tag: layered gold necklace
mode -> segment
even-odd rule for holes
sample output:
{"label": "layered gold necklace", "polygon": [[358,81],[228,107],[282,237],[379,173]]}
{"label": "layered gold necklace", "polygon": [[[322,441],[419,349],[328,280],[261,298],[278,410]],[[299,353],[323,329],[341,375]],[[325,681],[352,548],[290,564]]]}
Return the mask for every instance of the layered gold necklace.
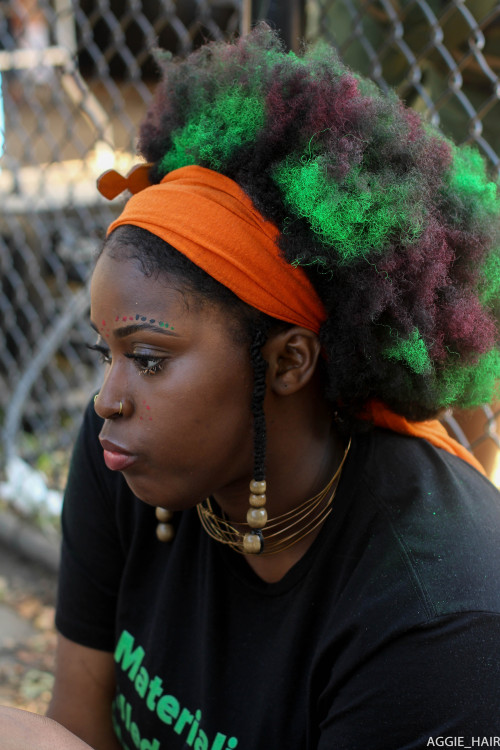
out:
{"label": "layered gold necklace", "polygon": [[[316,495],[295,508],[268,521],[262,533],[263,539],[263,548],[260,555],[271,555],[276,554],[293,546],[321,525],[332,511],[332,504],[340,478],[351,444],[350,439],[341,462],[328,484]],[[207,498],[204,502],[197,504],[197,511],[202,525],[205,530],[214,540],[227,545],[235,551],[241,554],[249,554],[244,545],[245,536],[252,532],[248,524],[240,523],[238,528],[230,523],[225,515],[220,515],[214,510],[211,499]]]}

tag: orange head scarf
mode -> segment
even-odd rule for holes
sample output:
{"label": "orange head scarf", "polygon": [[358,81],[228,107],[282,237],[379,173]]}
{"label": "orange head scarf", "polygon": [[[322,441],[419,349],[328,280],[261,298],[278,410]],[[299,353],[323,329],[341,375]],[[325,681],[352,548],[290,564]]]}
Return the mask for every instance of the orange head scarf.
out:
{"label": "orange head scarf", "polygon": [[168,173],[160,183],[146,188],[131,197],[120,216],[109,227],[108,234],[120,225],[131,224],[147,230],[163,239],[250,305],[275,318],[318,332],[326,315],[322,304],[302,269],[294,267],[282,258],[277,245],[278,229],[259,214],[248,197],[236,182],[212,170],[197,166],[186,166]]}
{"label": "orange head scarf", "polygon": [[[209,169],[193,165],[174,170],[165,176],[159,184],[150,185],[144,164],[124,178],[112,170],[101,177],[98,186],[103,195],[112,198],[127,187],[133,192],[122,213],[109,227],[108,234],[121,225],[133,225],[143,228],[166,241],[251,306],[275,318],[318,332],[326,316],[323,305],[302,269],[293,266],[284,260],[277,245],[278,229],[262,217],[244,191],[231,179]],[[434,445],[462,458],[484,474],[483,468],[471,453],[450,437],[439,421],[411,422],[392,412],[379,402],[373,400],[362,415],[378,426],[406,435],[424,438]]]}
{"label": "orange head scarf", "polygon": [[484,475],[486,474],[484,468],[471,452],[448,434],[444,426],[437,419],[418,422],[409,421],[405,418],[391,411],[379,401],[373,400],[367,406],[361,417],[371,420],[374,425],[394,431],[401,434],[425,439],[436,447],[440,448],[466,461]]}

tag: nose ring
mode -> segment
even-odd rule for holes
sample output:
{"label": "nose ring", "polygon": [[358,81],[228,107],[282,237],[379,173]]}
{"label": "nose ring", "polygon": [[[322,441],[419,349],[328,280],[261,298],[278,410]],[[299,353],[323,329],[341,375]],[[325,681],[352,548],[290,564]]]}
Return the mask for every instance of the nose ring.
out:
{"label": "nose ring", "polygon": [[[122,416],[123,414],[123,403],[120,399],[119,404],[118,416]],[[95,406],[96,403],[99,396],[99,393],[97,393],[94,397],[93,401]]]}

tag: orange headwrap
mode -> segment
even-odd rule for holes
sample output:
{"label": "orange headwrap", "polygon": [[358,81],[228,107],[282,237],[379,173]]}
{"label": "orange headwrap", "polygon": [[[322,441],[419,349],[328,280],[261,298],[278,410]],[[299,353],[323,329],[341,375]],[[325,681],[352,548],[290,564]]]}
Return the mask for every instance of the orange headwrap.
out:
{"label": "orange headwrap", "polygon": [[166,241],[251,306],[275,318],[304,327],[317,333],[326,315],[321,302],[302,269],[292,266],[281,257],[276,241],[279,233],[277,228],[261,216],[243,190],[232,180],[212,170],[197,166],[186,166],[168,173],[160,183],[146,188],[131,197],[120,216],[109,227],[108,234],[121,225],[130,224],[147,230]]}
{"label": "orange headwrap", "polygon": [[[232,180],[212,170],[193,165],[174,170],[165,176],[159,184],[149,185],[146,164],[123,178],[115,172],[106,173],[107,182],[98,186],[106,197],[113,197],[127,187],[133,192],[122,213],[109,227],[108,234],[120,225],[132,225],[140,227],[163,239],[251,306],[275,318],[318,332],[326,314],[322,304],[302,269],[292,266],[283,259],[277,246],[278,229],[262,217],[243,190]],[[363,416],[379,426],[404,434],[426,439],[434,445],[462,458],[484,474],[483,468],[471,453],[450,437],[439,421],[410,422],[390,411],[378,401],[369,403]]]}
{"label": "orange headwrap", "polygon": [[483,474],[487,473],[472,453],[449,435],[443,425],[437,420],[430,420],[419,422],[411,422],[389,410],[385,405],[375,399],[368,404],[362,415],[365,419],[369,419],[377,426],[392,430],[401,434],[425,439],[433,445],[461,458],[470,464]]}

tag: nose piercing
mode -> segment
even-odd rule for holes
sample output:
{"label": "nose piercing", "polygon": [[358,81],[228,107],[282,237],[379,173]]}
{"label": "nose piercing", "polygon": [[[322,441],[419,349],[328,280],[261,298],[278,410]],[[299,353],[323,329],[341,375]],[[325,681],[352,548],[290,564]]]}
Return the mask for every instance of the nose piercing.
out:
{"label": "nose piercing", "polygon": [[[119,404],[118,416],[122,416],[123,414],[123,403],[120,399]],[[93,401],[95,406],[96,403],[99,396],[99,393],[97,393],[94,397]]]}

